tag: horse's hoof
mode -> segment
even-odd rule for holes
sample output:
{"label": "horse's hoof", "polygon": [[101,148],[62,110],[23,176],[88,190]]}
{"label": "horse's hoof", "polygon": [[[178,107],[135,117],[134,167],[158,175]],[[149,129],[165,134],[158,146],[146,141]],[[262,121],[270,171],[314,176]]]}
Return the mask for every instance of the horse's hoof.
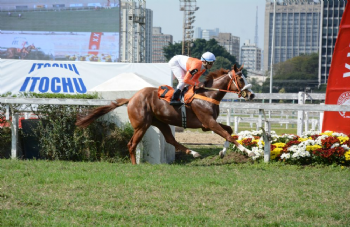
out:
{"label": "horse's hoof", "polygon": [[225,155],[223,151],[220,151],[219,154],[219,156],[221,159],[224,158]]}
{"label": "horse's hoof", "polygon": [[194,158],[200,158],[201,156],[199,153],[192,150],[191,150],[190,154],[192,154]]}
{"label": "horse's hoof", "polygon": [[200,158],[202,156],[198,153],[192,155],[194,156],[192,157],[196,158]]}
{"label": "horse's hoof", "polygon": [[250,157],[254,157],[255,155],[255,153],[253,152],[251,152],[247,155]]}

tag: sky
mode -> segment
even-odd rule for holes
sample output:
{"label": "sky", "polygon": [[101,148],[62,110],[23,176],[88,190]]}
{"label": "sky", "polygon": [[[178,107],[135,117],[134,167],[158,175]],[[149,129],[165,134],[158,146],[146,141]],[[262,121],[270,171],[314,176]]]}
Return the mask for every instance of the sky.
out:
{"label": "sky", "polygon": [[[265,0],[196,0],[196,6],[200,8],[195,13],[196,18],[193,24],[194,28],[199,27],[202,29],[212,29],[219,28],[219,32],[226,33],[231,33],[232,35],[240,37],[241,47],[245,41],[245,40],[250,39],[250,43],[254,43],[255,38],[256,12],[258,6],[258,46],[263,50],[264,33]],[[162,34],[168,34],[173,35],[174,42],[178,42],[182,41],[183,31],[183,11],[180,11],[180,0],[146,0],[146,8],[153,10],[153,27],[162,27]]]}

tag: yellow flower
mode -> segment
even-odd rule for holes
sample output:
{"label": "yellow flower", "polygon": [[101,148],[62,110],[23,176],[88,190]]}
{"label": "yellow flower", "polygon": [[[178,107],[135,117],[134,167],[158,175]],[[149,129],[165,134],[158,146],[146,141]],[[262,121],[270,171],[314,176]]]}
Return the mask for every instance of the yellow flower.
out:
{"label": "yellow flower", "polygon": [[239,143],[242,144],[242,140],[235,140]]}
{"label": "yellow flower", "polygon": [[322,148],[322,146],[318,145],[310,145],[306,146],[306,151],[313,151],[317,149]]}
{"label": "yellow flower", "polygon": [[338,139],[339,139],[341,144],[342,144],[348,141],[349,139],[349,137],[347,137],[339,136]]}
{"label": "yellow flower", "polygon": [[348,151],[344,154],[345,158],[346,161],[350,161],[350,150]]}
{"label": "yellow flower", "polygon": [[332,136],[333,132],[334,131],[326,131],[322,133],[319,134],[322,135]]}
{"label": "yellow flower", "polygon": [[277,155],[281,154],[281,153],[283,149],[281,148],[275,148],[275,149],[271,151],[270,156],[271,160],[275,159],[277,156]]}
{"label": "yellow flower", "polygon": [[271,145],[277,146],[275,147],[277,148],[282,148],[287,144],[283,143],[275,143]]}
{"label": "yellow flower", "polygon": [[254,139],[256,140],[252,140],[252,142],[256,142],[258,144],[260,142],[264,145],[264,141],[261,141],[258,139]]}
{"label": "yellow flower", "polygon": [[302,142],[305,141],[309,140],[309,138],[298,138],[298,141]]}

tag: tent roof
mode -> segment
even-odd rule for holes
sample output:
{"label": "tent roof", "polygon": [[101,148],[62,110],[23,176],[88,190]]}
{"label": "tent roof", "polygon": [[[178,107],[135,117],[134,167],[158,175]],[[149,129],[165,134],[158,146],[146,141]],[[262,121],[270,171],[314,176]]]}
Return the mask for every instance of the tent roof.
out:
{"label": "tent roof", "polygon": [[137,91],[142,89],[145,87],[157,87],[161,86],[161,83],[143,76],[139,75],[135,73],[122,73],[111,79],[89,90],[90,91]]}

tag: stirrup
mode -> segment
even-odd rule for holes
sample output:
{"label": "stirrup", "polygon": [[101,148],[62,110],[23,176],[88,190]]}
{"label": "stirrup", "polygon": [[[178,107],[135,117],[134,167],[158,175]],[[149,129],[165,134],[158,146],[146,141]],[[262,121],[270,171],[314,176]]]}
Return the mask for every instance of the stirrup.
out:
{"label": "stirrup", "polygon": [[170,103],[170,105],[179,106],[177,105],[182,105],[183,103],[181,101],[177,100],[171,100]]}

